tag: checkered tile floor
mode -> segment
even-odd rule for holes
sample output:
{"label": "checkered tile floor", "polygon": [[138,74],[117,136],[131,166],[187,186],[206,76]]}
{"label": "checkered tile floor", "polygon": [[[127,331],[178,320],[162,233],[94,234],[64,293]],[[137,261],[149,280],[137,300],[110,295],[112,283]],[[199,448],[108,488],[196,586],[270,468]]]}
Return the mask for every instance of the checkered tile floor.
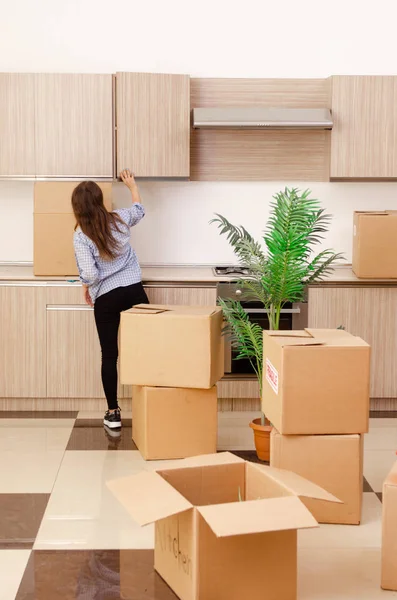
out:
{"label": "checkered tile floor", "polygon": [[[120,439],[107,435],[102,426],[101,415],[86,413],[0,413],[0,453],[2,468],[0,483],[0,600],[60,600],[98,598],[121,598],[133,600],[168,600],[176,597],[153,570],[153,527],[142,528],[136,526],[107,490],[105,482],[110,479],[155,467],[158,463],[143,461],[131,438],[131,417],[123,415],[124,427]],[[397,593],[379,590],[382,482],[396,459],[397,441],[397,413],[378,413],[371,418],[370,434],[366,435],[365,444],[363,521],[361,526],[322,526],[314,531],[304,531],[299,533],[299,598],[332,600],[349,598],[375,600],[380,597],[397,597]],[[252,448],[251,432],[247,426],[251,413],[220,415],[220,448],[234,450],[227,445],[231,439],[238,441],[236,453],[249,460],[257,460],[254,451],[241,448]]]}

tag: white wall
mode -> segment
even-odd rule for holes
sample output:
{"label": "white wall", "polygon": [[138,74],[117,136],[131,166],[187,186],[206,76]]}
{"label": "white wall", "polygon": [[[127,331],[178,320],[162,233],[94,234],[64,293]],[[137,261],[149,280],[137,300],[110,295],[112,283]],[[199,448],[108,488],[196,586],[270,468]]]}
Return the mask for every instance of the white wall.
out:
{"label": "white wall", "polygon": [[[188,0],[70,0],[66,2],[47,0],[8,2],[1,2],[0,39],[0,71],[113,72],[120,70],[183,72],[202,77],[326,77],[332,74],[395,74],[395,1],[379,0],[375,3],[335,0],[331,3],[315,0],[285,1],[247,0],[242,3],[218,0],[192,2]],[[147,208],[147,219],[134,231],[134,242],[143,263],[204,263],[227,262],[233,259],[226,244],[208,224],[214,212],[223,213],[233,221],[241,223],[258,235],[265,226],[271,196],[287,182],[265,183],[141,183],[142,196]],[[314,184],[299,184],[310,188],[335,217],[326,243],[350,257],[353,209],[396,208],[397,184]],[[32,261],[32,182],[0,182],[0,261]],[[126,202],[125,191],[116,191],[118,205]]]}

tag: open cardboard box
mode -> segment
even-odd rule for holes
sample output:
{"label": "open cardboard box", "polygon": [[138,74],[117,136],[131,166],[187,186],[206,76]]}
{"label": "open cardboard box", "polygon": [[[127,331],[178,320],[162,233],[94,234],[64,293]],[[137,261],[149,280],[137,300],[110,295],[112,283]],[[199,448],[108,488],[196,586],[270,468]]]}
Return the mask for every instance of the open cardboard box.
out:
{"label": "open cardboard box", "polygon": [[300,331],[264,331],[263,355],[264,363],[262,409],[266,416],[280,433],[289,435],[308,434],[354,434],[367,432],[369,425],[370,372],[370,346],[360,338],[354,336],[343,330],[331,329],[307,329]]}
{"label": "open cardboard box", "polygon": [[120,377],[122,383],[142,386],[210,389],[224,376],[224,344],[222,335],[223,319],[222,309],[215,306],[195,306],[149,305],[142,304],[122,313],[120,331]]}
{"label": "open cardboard box", "polygon": [[182,600],[241,600],[246,597],[252,600],[295,600],[297,588],[297,529],[318,527],[318,523],[301,501],[300,497],[316,498],[332,502],[340,502],[336,498],[316,485],[293,473],[247,462],[229,453],[222,453],[186,459],[154,472],[145,472],[107,483],[108,487],[137,523],[142,526],[155,522],[155,569]]}
{"label": "open cardboard box", "polygon": [[397,254],[397,211],[393,210],[387,210],[383,211],[356,211],[354,214],[354,224],[352,269],[356,276],[360,278],[388,279],[397,278],[397,262],[395,258]]}
{"label": "open cardboard box", "polygon": [[397,591],[397,461],[383,483],[382,508],[382,553],[381,586],[384,589]]}

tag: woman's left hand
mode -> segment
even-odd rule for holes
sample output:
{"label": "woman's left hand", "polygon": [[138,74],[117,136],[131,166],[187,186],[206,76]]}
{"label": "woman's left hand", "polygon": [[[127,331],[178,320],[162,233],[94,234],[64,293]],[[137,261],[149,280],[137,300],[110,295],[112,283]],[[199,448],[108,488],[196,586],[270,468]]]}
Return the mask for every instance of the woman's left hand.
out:
{"label": "woman's left hand", "polygon": [[92,301],[88,287],[84,285],[83,288],[83,293],[85,302],[91,307],[95,306],[94,305]]}

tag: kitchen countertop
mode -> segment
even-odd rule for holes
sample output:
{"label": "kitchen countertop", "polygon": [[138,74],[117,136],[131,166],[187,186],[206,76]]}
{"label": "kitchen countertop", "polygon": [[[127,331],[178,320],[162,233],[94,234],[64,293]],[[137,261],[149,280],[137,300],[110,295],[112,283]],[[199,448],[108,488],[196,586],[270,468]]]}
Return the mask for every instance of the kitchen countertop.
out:
{"label": "kitchen countertop", "polygon": [[[143,280],[146,283],[158,283],[215,284],[221,282],[232,281],[231,277],[219,277],[215,276],[210,266],[149,266],[142,268]],[[77,276],[67,277],[34,277],[32,266],[19,265],[13,266],[0,265],[0,282],[21,282],[71,282],[71,286],[77,280]],[[350,266],[341,266],[335,268],[334,273],[319,285],[327,285],[397,285],[397,279],[391,280],[374,280],[358,279],[352,271]]]}

